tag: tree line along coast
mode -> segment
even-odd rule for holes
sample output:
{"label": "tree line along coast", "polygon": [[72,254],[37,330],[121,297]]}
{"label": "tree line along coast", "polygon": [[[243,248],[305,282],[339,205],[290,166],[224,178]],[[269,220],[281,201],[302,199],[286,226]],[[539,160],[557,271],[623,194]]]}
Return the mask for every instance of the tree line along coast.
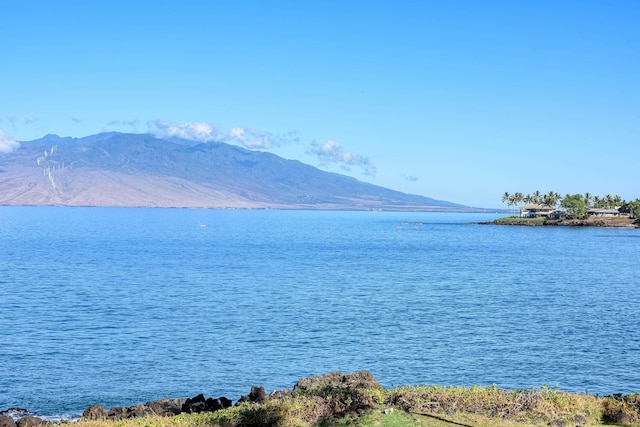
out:
{"label": "tree line along coast", "polygon": [[619,195],[596,196],[590,193],[578,194],[567,194],[563,196],[553,191],[544,194],[536,190],[533,194],[525,194],[518,192],[513,193],[505,192],[502,197],[502,202],[506,203],[511,213],[511,217],[517,217],[525,219],[538,219],[559,221],[566,220],[587,220],[595,218],[626,218],[628,222],[637,225],[640,221],[640,197],[630,201],[623,200]]}

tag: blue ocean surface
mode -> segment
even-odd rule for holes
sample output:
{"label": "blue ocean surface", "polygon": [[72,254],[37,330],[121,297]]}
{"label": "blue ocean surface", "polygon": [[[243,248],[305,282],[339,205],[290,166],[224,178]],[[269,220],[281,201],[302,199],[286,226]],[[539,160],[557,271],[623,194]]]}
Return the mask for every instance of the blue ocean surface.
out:
{"label": "blue ocean surface", "polygon": [[0,410],[18,406],[43,415],[77,416],[89,405],[128,406],[164,397],[225,396],[235,401],[255,384],[269,391],[292,387],[299,378],[338,370],[345,373],[368,369],[386,387],[429,384],[452,385],[492,385],[510,389],[550,386],[569,391],[600,394],[640,392],[640,230],[604,228],[512,227],[475,224],[501,216],[492,214],[235,210],[0,207]]}

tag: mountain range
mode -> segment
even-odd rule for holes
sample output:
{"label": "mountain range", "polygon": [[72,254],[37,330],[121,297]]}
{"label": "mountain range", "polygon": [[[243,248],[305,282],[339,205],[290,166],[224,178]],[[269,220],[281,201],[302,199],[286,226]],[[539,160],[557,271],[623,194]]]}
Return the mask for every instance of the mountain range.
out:
{"label": "mountain range", "polygon": [[344,175],[327,172],[295,160],[288,160],[267,152],[247,150],[237,146],[219,142],[203,143],[176,138],[160,138],[147,134],[131,134],[108,132],[81,138],[63,137],[48,135],[40,139],[20,143],[20,147],[11,153],[0,154],[0,205],[29,205],[135,207],[318,209],[452,211],[468,211],[474,209],[458,204],[400,192],[360,181]]}

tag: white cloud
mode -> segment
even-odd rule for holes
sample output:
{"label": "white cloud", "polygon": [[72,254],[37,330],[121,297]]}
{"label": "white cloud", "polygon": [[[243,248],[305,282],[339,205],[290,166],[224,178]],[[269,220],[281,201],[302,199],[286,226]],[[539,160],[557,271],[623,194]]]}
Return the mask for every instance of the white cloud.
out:
{"label": "white cloud", "polygon": [[258,149],[256,148],[266,149],[292,142],[298,142],[297,135],[293,132],[291,132],[285,136],[276,135],[269,132],[237,127],[229,129],[231,130],[221,139],[226,142],[237,142],[247,148]]}
{"label": "white cloud", "polygon": [[4,132],[0,129],[0,153],[10,153],[16,150],[20,147],[20,143],[12,139],[5,136]]}
{"label": "white cloud", "polygon": [[173,136],[203,142],[217,141],[222,142],[235,143],[251,149],[267,149],[281,145],[300,141],[296,132],[292,132],[282,135],[277,135],[269,132],[246,128],[238,127],[233,127],[227,132],[222,131],[220,127],[216,124],[212,123],[199,122],[176,124],[166,120],[158,120],[147,123],[151,133],[161,137],[166,137]]}
{"label": "white cloud", "polygon": [[75,116],[72,116],[71,119],[73,122],[77,124],[81,122],[81,119]]}
{"label": "white cloud", "polygon": [[325,144],[320,145],[314,141],[309,152],[316,155],[321,166],[328,166],[332,164],[338,164],[342,170],[350,171],[352,166],[357,166],[361,167],[365,175],[375,176],[377,172],[376,166],[372,165],[369,158],[344,150],[339,142],[332,140],[328,140]]}
{"label": "white cloud", "polygon": [[242,145],[248,148],[269,148],[269,137],[268,133],[260,134],[251,130],[236,127],[230,129],[227,135],[224,136],[224,140],[228,142],[238,142]]}
{"label": "white cloud", "polygon": [[418,178],[414,176],[402,175],[405,179],[409,181],[414,182],[418,181]]}
{"label": "white cloud", "polygon": [[151,132],[161,137],[176,137],[203,142],[207,142],[219,139],[220,135],[219,127],[217,125],[201,122],[174,124],[165,120],[156,120],[147,124],[152,128]]}
{"label": "white cloud", "polygon": [[[237,144],[250,149],[269,149],[278,146],[300,142],[299,133],[295,131],[279,134],[242,127],[232,127],[227,131],[223,131],[220,126],[214,123],[198,122],[192,122],[177,124],[168,120],[159,119],[147,122],[148,132],[158,137],[176,137],[205,143],[213,141]],[[313,141],[307,153],[316,155],[321,166],[337,165],[341,170],[350,171],[352,167],[358,167],[362,169],[362,173],[369,176],[376,176],[377,168],[371,162],[369,158],[344,150],[340,143],[330,139],[321,145]],[[113,125],[124,125],[133,126],[139,123],[136,119],[131,121],[116,121],[109,123]]]}
{"label": "white cloud", "polygon": [[39,118],[38,116],[32,116],[25,117],[24,122],[26,124],[31,124],[36,122],[40,119]]}

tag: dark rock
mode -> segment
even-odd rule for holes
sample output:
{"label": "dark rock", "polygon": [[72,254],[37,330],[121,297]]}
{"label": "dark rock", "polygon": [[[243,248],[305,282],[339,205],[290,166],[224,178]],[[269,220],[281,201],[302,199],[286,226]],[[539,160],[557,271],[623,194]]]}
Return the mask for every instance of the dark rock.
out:
{"label": "dark rock", "polygon": [[204,411],[206,404],[206,400],[203,394],[200,394],[192,398],[188,398],[182,406],[182,411],[188,413],[198,413]]}
{"label": "dark rock", "polygon": [[102,405],[94,405],[86,409],[83,413],[82,419],[87,420],[96,420],[107,419],[115,421],[123,420],[131,418],[137,418],[146,417],[151,415],[166,416],[173,416],[184,412],[193,413],[208,411],[214,411],[232,406],[232,401],[223,396],[218,399],[209,398],[207,399],[201,394],[193,398],[187,399],[180,398],[176,399],[166,398],[129,407],[113,407],[108,411]]}
{"label": "dark rock", "polygon": [[218,399],[211,398],[207,398],[205,402],[205,407],[204,411],[211,412],[216,411],[222,409],[222,405]]}
{"label": "dark rock", "polygon": [[238,403],[244,402],[259,403],[263,403],[267,401],[267,397],[265,391],[263,387],[252,386],[249,395],[245,395],[240,397]]}
{"label": "dark rock", "polygon": [[151,415],[155,413],[151,408],[143,404],[139,404],[131,407],[114,407],[109,410],[108,415],[108,419],[117,421],[132,418],[138,418],[145,417]]}
{"label": "dark rock", "polygon": [[142,404],[138,405],[137,405],[127,408],[126,414],[126,418],[142,418],[151,415],[155,414],[154,413],[151,409],[146,406]]}
{"label": "dark rock", "polygon": [[84,410],[82,415],[82,419],[87,420],[102,420],[107,419],[108,415],[107,409],[101,405],[97,404],[89,407]]}
{"label": "dark rock", "polygon": [[108,418],[112,420],[120,420],[125,419],[128,417],[126,415],[128,410],[124,407],[113,407],[109,410],[108,414]]}
{"label": "dark rock", "polygon": [[182,406],[182,411],[188,413],[211,412],[230,407],[233,402],[224,396],[217,399],[211,398],[205,398],[203,394],[200,394],[192,398],[187,399]]}
{"label": "dark rock", "polygon": [[162,416],[172,416],[177,415],[183,412],[182,408],[186,400],[181,398],[177,399],[172,399],[167,398],[146,403],[146,406],[157,415]]}
{"label": "dark rock", "polygon": [[27,416],[20,418],[16,423],[17,427],[37,427],[42,425],[46,423],[44,420],[38,417],[32,416]]}
{"label": "dark rock", "polygon": [[256,403],[262,403],[266,402],[267,399],[264,387],[260,387],[252,386],[250,391],[249,398],[250,401]]}
{"label": "dark rock", "polygon": [[224,410],[225,409],[231,407],[233,402],[229,399],[223,396],[222,395],[219,399]]}
{"label": "dark rock", "polygon": [[5,415],[0,415],[0,427],[16,427],[16,424],[12,417]]}

